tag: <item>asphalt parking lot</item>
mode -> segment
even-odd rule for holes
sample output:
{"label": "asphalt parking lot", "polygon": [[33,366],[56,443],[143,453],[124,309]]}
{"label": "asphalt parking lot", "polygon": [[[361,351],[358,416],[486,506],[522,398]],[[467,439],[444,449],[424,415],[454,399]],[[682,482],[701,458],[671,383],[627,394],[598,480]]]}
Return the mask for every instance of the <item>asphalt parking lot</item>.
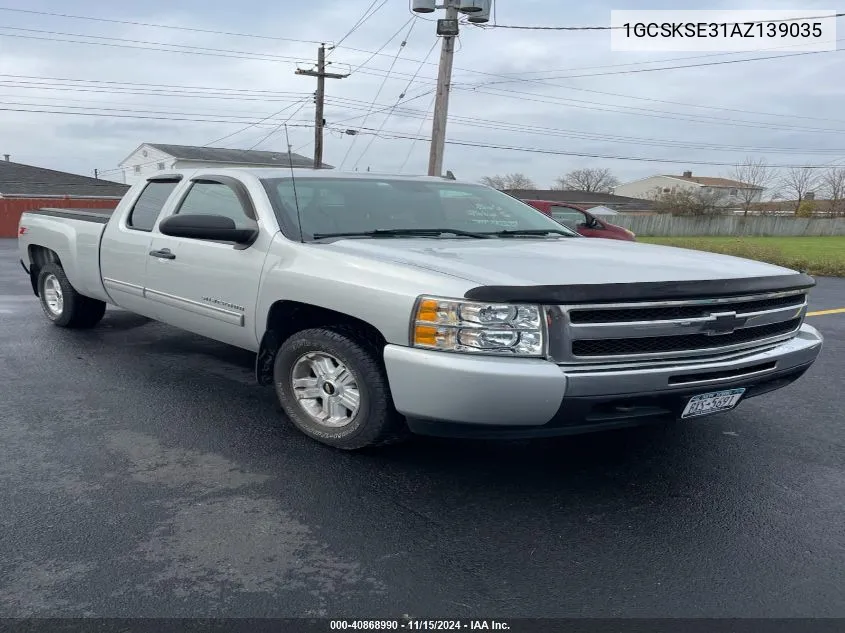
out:
{"label": "asphalt parking lot", "polygon": [[[0,616],[331,616],[626,617],[845,617],[845,378],[845,313],[810,317],[827,338],[822,356],[805,377],[791,387],[747,402],[735,411],[692,422],[546,441],[499,443],[420,439],[393,449],[355,454],[337,452],[310,441],[289,427],[277,410],[273,391],[253,384],[250,354],[112,309],[97,330],[70,332],[48,325],[17,259],[14,240],[0,242]],[[813,295],[813,311],[845,307],[845,279],[823,278]]]}

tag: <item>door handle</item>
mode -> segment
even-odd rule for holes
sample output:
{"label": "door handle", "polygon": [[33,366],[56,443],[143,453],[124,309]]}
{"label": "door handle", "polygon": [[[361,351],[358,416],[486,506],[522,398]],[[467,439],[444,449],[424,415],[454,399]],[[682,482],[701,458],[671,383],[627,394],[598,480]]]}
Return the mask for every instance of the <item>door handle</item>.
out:
{"label": "door handle", "polygon": [[149,252],[149,255],[153,257],[165,259],[172,260],[176,259],[176,256],[169,249],[165,248],[160,250],[154,250]]}

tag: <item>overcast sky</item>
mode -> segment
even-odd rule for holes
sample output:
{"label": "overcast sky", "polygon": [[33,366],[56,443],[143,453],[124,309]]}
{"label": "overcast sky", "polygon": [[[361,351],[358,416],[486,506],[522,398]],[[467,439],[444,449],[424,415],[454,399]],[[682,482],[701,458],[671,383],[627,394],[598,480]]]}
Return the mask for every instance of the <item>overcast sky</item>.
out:
{"label": "overcast sky", "polygon": [[[668,164],[447,145],[445,167],[463,179],[522,171],[543,188],[566,171],[580,167],[609,167],[623,182],[657,173],[679,173],[689,168],[697,175],[728,176],[731,167],[696,165],[691,161],[730,163],[752,154],[783,164],[845,163],[845,55],[841,51],[752,62],[623,74],[619,71],[748,58],[747,53],[688,59],[701,53],[611,53],[608,32],[550,32],[463,27],[455,63],[448,138],[452,141],[533,148],[550,151],[668,159]],[[86,174],[112,169],[142,142],[204,145],[268,116],[273,124],[253,127],[216,144],[222,146],[261,149],[285,151],[284,129],[264,138],[292,114],[290,126],[313,123],[313,104],[300,105],[315,88],[315,79],[293,74],[316,57],[317,44],[243,37],[0,11],[0,150],[15,161]],[[334,129],[382,130],[381,137],[327,131],[325,161],[345,169],[425,173],[429,143],[382,136],[429,136],[431,107],[438,54],[434,22],[417,18],[365,66],[345,79],[327,81],[326,123]],[[189,0],[126,2],[0,0],[5,7],[305,40],[337,42],[361,16],[372,0],[257,1],[222,2]],[[728,8],[732,2],[634,1],[496,0],[498,24],[608,25],[611,8]],[[389,0],[384,7],[329,55],[333,72],[350,72],[390,39],[411,17],[406,0]],[[215,56],[52,41],[41,38],[82,39],[73,34],[114,38],[88,41],[151,48],[164,43],[203,47]],[[755,0],[741,7],[829,10],[835,2]],[[289,127],[293,149],[309,156],[313,149],[313,129]],[[126,84],[85,84],[68,80],[183,86],[188,88],[159,87],[156,94],[127,94]],[[376,110],[395,104],[403,91],[408,102],[395,110],[365,114],[375,98]],[[21,112],[8,109],[65,110],[98,116]],[[407,40],[386,82],[385,77],[406,34]],[[776,56],[796,51],[794,47],[759,54]],[[230,90],[223,92],[191,91],[191,86]],[[496,122],[507,122],[512,129],[496,129]],[[174,121],[167,117],[218,121]]]}

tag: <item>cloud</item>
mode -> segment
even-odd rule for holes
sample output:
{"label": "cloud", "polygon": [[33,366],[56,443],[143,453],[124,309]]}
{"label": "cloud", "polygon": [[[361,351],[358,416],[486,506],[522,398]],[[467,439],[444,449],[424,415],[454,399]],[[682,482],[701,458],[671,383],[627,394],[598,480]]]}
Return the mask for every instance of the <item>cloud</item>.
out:
{"label": "cloud", "polygon": [[[462,178],[475,179],[487,174],[522,171],[546,186],[567,170],[585,166],[608,166],[623,180],[687,169],[706,175],[726,175],[728,167],[692,165],[692,161],[731,162],[750,154],[764,155],[771,163],[823,163],[845,158],[845,116],[840,113],[845,86],[834,79],[844,73],[845,56],[837,52],[746,63],[628,74],[601,74],[649,67],[640,62],[682,58],[688,55],[612,53],[607,32],[546,32],[464,27],[455,59],[448,137],[453,140],[567,152],[660,158],[675,161],[667,164],[554,155],[448,145],[445,166]],[[0,76],[0,149],[18,161],[86,173],[111,169],[142,141],[202,145],[302,100],[305,104],[291,120],[290,143],[306,155],[312,150],[313,124],[313,78],[294,75],[294,60],[237,59],[245,56],[294,58],[304,67],[316,57],[316,44],[230,36],[6,12],[0,38],[0,74],[221,88],[289,94],[220,99],[204,98],[188,88],[182,97],[169,96],[178,88],[145,89],[146,95],[96,91],[104,86],[55,81],[40,88],[22,81],[45,81]],[[418,19],[400,52],[401,33],[364,67],[343,80],[328,80],[326,161],[339,166],[348,151],[345,167],[396,172],[411,151],[405,172],[422,173],[427,167],[427,140],[342,135],[338,129],[382,128],[382,136],[429,136],[431,123],[419,124],[432,100],[439,50],[435,47],[426,65],[418,63],[436,42],[434,22]],[[175,12],[171,3],[154,0],[136,6],[106,9],[94,2],[75,2],[73,14],[309,40],[337,41],[358,18],[369,1],[321,0],[306,4],[243,1],[234,6],[185,1]],[[610,8],[639,8],[601,1],[566,7],[547,2],[500,3],[496,15],[499,24],[608,24]],[[406,2],[390,2],[329,56],[332,70],[345,73],[362,63],[410,18]],[[48,41],[7,35],[78,39],[70,36],[11,31],[8,27],[117,38],[98,42],[139,48]],[[222,143],[234,147],[251,147],[273,130],[264,126],[251,128]],[[380,88],[379,105],[395,103],[402,92],[422,96],[391,112],[364,114]],[[70,105],[80,112],[120,115],[111,117],[15,112],[8,109],[63,109]],[[208,55],[144,50],[166,44],[206,47]],[[266,139],[258,148],[285,150],[286,144],[282,130]],[[175,121],[171,118],[221,119],[240,116],[242,123]],[[39,10],[61,13],[72,11],[56,0],[39,5]],[[677,65],[746,57],[733,55],[658,64]],[[666,2],[648,8],[696,8],[692,2]],[[744,8],[793,8],[785,2],[767,2]],[[579,77],[532,84],[528,79],[571,75]],[[826,9],[825,2],[802,2],[807,11]],[[514,82],[490,84],[511,73]],[[399,53],[389,80],[383,78]],[[753,148],[779,148],[785,151],[758,151]],[[150,119],[126,118],[134,113]]]}

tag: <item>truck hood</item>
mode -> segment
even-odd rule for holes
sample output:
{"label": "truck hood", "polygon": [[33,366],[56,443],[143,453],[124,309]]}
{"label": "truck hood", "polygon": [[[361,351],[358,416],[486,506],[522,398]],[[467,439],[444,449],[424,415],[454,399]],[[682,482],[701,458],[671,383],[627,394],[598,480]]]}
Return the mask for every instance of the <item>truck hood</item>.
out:
{"label": "truck hood", "polygon": [[464,279],[480,285],[508,285],[512,286],[690,281],[774,276],[789,274],[795,271],[764,263],[725,255],[635,242],[591,238],[539,239],[508,238],[483,240],[469,239],[390,239],[344,239],[324,246],[336,252],[386,262],[412,266]]}

